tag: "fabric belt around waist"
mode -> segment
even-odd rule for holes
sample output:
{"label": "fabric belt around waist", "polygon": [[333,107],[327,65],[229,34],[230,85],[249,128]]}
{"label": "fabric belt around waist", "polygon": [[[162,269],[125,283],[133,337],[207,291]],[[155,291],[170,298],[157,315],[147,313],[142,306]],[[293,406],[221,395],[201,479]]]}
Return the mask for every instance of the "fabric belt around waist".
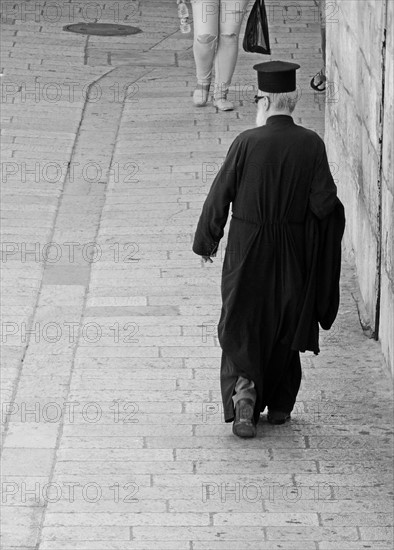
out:
{"label": "fabric belt around waist", "polygon": [[233,214],[231,218],[244,223],[247,223],[260,226],[269,225],[299,225],[305,223],[302,221],[289,221],[285,220],[279,221],[264,221],[258,222],[238,217]]}

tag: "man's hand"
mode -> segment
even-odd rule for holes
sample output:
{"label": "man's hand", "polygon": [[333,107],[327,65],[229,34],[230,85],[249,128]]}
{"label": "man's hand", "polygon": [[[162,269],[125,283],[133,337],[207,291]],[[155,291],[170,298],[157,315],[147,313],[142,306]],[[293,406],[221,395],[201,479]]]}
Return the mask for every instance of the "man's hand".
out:
{"label": "man's hand", "polygon": [[208,262],[213,263],[213,261],[210,256],[202,256],[202,258],[205,263]]}

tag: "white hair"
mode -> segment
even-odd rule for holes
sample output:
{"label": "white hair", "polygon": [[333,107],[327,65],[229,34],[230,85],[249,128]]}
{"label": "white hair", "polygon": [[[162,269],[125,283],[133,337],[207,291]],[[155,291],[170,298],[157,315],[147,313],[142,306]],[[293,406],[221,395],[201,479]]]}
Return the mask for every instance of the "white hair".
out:
{"label": "white hair", "polygon": [[288,111],[291,113],[293,112],[299,99],[298,94],[298,90],[293,92],[283,93],[270,93],[269,96],[272,106],[278,111]]}

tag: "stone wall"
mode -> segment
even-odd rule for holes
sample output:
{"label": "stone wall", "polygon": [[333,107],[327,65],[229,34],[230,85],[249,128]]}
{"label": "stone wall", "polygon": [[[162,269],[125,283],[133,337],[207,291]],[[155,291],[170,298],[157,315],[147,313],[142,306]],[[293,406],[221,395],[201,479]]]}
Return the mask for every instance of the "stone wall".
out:
{"label": "stone wall", "polygon": [[393,138],[394,132],[394,72],[393,68],[394,50],[394,38],[393,34],[394,16],[394,0],[387,0],[387,26],[385,72],[383,132],[382,163],[382,276],[381,280],[382,288],[382,293],[380,323],[380,337],[386,357],[391,358],[391,366],[394,367],[394,340],[393,336],[394,330],[394,212]]}
{"label": "stone wall", "polygon": [[392,370],[394,366],[393,332],[394,322],[393,179],[393,15],[394,0],[338,0],[332,2],[326,2],[327,41],[327,77],[326,140],[329,158],[334,165],[339,194],[346,208],[347,224],[344,242],[346,254],[354,261],[367,314],[374,335],[380,339],[385,357]]}

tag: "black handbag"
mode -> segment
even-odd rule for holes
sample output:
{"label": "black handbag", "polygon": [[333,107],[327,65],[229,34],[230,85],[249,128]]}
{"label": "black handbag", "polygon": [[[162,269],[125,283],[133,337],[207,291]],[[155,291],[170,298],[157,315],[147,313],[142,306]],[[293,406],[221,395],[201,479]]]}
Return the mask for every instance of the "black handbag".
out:
{"label": "black handbag", "polygon": [[270,55],[271,51],[269,41],[269,35],[268,22],[264,0],[256,0],[249,15],[246,25],[245,33],[243,41],[243,49],[247,52],[260,53]]}

